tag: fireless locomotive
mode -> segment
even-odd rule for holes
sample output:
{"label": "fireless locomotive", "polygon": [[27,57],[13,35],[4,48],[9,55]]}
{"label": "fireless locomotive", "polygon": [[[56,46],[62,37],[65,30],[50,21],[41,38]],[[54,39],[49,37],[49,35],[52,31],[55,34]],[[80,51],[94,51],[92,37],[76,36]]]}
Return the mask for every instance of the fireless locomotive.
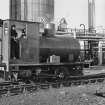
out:
{"label": "fireless locomotive", "polygon": [[[83,65],[82,63],[78,61],[78,58],[80,54],[80,45],[78,41],[78,40],[66,35],[58,35],[55,33],[54,32],[54,28],[53,24],[47,24],[43,29],[43,24],[36,22],[17,21],[13,20],[6,20],[3,22],[2,45],[2,63],[4,63],[6,64],[6,68],[5,73],[6,77],[11,78],[15,78],[15,80],[22,79],[28,79],[26,78],[33,80],[49,80],[53,78],[58,79],[64,79],[68,77],[69,76],[78,76],[82,75]],[[13,33],[11,29],[14,25],[15,26],[15,30],[17,35],[14,36],[12,35]],[[16,41],[15,43],[11,42],[12,40]]]}

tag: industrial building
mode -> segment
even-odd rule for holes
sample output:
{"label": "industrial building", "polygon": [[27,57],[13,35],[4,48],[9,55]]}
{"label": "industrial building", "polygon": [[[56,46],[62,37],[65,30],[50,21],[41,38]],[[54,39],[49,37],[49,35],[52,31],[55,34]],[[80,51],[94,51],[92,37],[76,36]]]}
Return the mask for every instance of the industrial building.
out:
{"label": "industrial building", "polygon": [[[98,28],[97,30],[97,25],[101,24],[102,26],[103,27],[104,27],[104,23],[101,23],[102,18],[103,20],[104,15],[105,14],[100,11],[103,11],[104,7],[104,4],[100,3],[98,0],[94,1],[96,0],[88,0],[88,29],[86,29],[85,24],[80,24],[80,27],[83,29],[71,29],[73,28],[69,29],[60,29],[61,31],[64,30],[66,35],[67,33],[68,35],[68,33],[75,38],[79,40],[81,47],[81,60],[85,61],[89,63],[91,63],[91,65],[101,65],[105,64],[105,35],[104,31],[102,31],[100,32]],[[97,5],[98,1],[101,5],[99,7],[101,8],[98,8],[98,3]],[[61,34],[60,32],[57,33]],[[103,30],[103,29],[104,28],[100,29]],[[97,15],[100,14],[102,15]],[[62,25],[64,24],[59,24]],[[60,25],[59,27],[61,27]]]}
{"label": "industrial building", "polygon": [[46,23],[48,22],[52,22],[54,18],[54,0],[10,0],[10,19],[21,20],[27,21],[38,22],[42,22]]}
{"label": "industrial building", "polygon": [[[105,64],[104,49],[104,33],[100,33],[98,28],[97,30],[97,26],[101,24],[103,28],[104,27],[104,23],[102,24],[101,20],[103,20],[104,14],[105,13],[101,12],[104,8],[104,0],[103,1],[103,2],[99,2],[99,0],[88,0],[88,29],[85,29],[85,24],[81,24],[80,26],[83,26],[83,31],[75,29],[74,28],[73,34],[71,30],[72,36],[74,33],[75,38],[76,38],[80,41],[81,47],[81,56],[83,56],[83,59],[86,60],[95,61],[94,65],[95,64]],[[54,0],[10,0],[10,19],[20,20],[36,22],[47,23],[52,23],[50,22],[54,21]],[[68,31],[64,29],[64,32],[65,30],[67,34],[69,33]],[[98,3],[100,3],[100,8],[98,4]],[[54,26],[53,24],[53,28],[54,30]],[[54,33],[53,31],[52,33]],[[58,31],[57,33],[59,33]],[[63,25],[64,27],[64,24]]]}

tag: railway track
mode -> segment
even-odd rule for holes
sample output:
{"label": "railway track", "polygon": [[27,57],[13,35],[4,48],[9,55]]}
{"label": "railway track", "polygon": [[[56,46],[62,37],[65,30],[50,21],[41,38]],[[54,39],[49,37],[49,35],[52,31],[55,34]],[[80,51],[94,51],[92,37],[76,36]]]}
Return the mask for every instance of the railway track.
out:
{"label": "railway track", "polygon": [[66,87],[78,86],[85,85],[100,84],[104,84],[105,82],[105,74],[99,74],[97,75],[84,76],[80,77],[71,77],[66,80],[62,80],[54,82],[38,83],[24,84],[17,82],[6,82],[0,83],[0,96],[5,96],[3,95],[8,96],[9,96],[21,94],[27,92],[32,93],[41,89],[57,88]]}

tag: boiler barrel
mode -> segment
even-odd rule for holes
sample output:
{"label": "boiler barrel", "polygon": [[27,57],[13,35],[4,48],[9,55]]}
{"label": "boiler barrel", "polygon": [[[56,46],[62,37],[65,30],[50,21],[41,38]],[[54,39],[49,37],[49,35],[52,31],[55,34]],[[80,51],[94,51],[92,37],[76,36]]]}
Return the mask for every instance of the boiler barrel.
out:
{"label": "boiler barrel", "polygon": [[78,60],[77,59],[80,53],[80,46],[79,42],[75,39],[68,37],[46,37],[48,38],[45,37],[43,38],[41,38],[40,41],[40,55],[44,57],[47,57],[52,55],[56,55],[62,57],[66,57],[70,55],[73,55],[74,60]]}

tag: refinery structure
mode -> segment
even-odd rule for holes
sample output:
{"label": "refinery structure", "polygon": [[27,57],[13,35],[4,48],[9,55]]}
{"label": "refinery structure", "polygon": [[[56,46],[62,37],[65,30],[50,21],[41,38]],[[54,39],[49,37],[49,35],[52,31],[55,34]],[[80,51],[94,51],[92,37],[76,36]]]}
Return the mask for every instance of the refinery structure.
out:
{"label": "refinery structure", "polygon": [[[69,28],[67,27],[67,23],[65,19],[61,17],[62,18],[59,23],[58,28],[57,26],[56,33],[54,28],[55,24],[53,24],[53,29],[51,32],[54,31],[53,33],[60,34],[69,34],[73,37],[77,38],[80,42],[81,46],[81,54],[85,60],[91,62],[92,60],[97,61],[93,64],[103,64],[105,63],[104,56],[104,38],[103,40],[104,34],[104,26],[101,21],[104,14],[101,11],[104,9],[104,0],[103,1],[103,2],[99,2],[99,0],[88,0],[88,29],[86,29],[85,24],[80,24],[80,27],[84,29],[75,29]],[[40,23],[48,24],[54,23],[54,0],[10,0],[10,19],[19,20],[35,22],[42,22]],[[52,28],[52,26],[50,25],[47,26],[51,28]],[[99,7],[98,3],[99,4],[100,3],[100,7]],[[101,26],[101,30],[100,28]],[[42,30],[43,32],[43,29]]]}
{"label": "refinery structure", "polygon": [[21,20],[27,21],[38,22],[47,22],[45,23],[52,22],[54,19],[54,0],[10,0],[10,19]]}
{"label": "refinery structure", "polygon": [[[55,4],[54,0],[10,0],[9,6],[10,5],[9,17],[10,19],[19,20],[35,22],[49,23],[53,22],[54,24],[54,20],[55,16],[54,15],[56,10],[55,9]],[[88,0],[88,11],[85,12],[88,14],[88,27],[89,31],[94,30],[99,30],[101,27],[101,29],[105,27],[104,23],[102,21],[104,20],[105,14],[103,13],[105,6],[104,7],[105,1],[103,0],[101,0],[101,2],[98,0]],[[62,20],[62,17],[61,18]]]}
{"label": "refinery structure", "polygon": [[[66,19],[61,17],[61,19],[56,29],[54,21],[55,15],[54,17],[55,8],[55,4],[54,0],[10,0],[10,12],[9,21],[4,21],[3,26],[4,27],[1,27],[1,37],[5,39],[3,39],[3,44],[1,41],[1,54],[2,52],[4,57],[3,59],[6,64],[9,65],[7,68],[13,66],[13,70],[15,65],[17,70],[17,64],[21,69],[25,69],[24,68],[23,64],[28,65],[30,68],[30,64],[34,69],[37,62],[38,63],[43,62],[50,66],[46,63],[53,60],[52,59],[54,56],[58,63],[59,62],[67,62],[69,61],[74,63],[72,64],[77,66],[78,65],[72,61],[76,61],[78,57],[79,62],[85,62],[87,66],[94,65],[101,65],[105,64],[105,34],[102,30],[101,32],[97,29],[97,25],[101,22],[97,20],[102,18],[98,16],[97,10],[98,6],[97,4],[98,0],[88,0],[88,29],[86,29],[85,24],[81,23],[80,25],[81,29],[77,29],[69,28]],[[14,26],[16,27],[18,36],[18,44],[17,49],[19,50],[12,53],[17,53],[17,60],[15,56],[15,59],[15,61],[10,59],[14,58],[14,57],[11,57],[12,50],[11,46],[14,45],[10,43],[11,41],[11,37],[7,37],[11,35],[11,30]],[[79,53],[77,54],[78,50],[80,50],[80,56]],[[77,41],[80,43],[75,43],[75,40]],[[8,46],[8,49],[5,48],[5,46]],[[104,25],[102,23],[103,27],[104,29]],[[22,63],[20,65],[20,62],[24,62]],[[53,55],[57,55],[56,57]],[[1,56],[1,60],[2,62],[2,58]],[[21,67],[19,66],[23,66],[23,68]],[[2,36],[3,33],[4,36]],[[23,34],[23,36],[20,35]],[[51,58],[50,60],[48,59]]]}

